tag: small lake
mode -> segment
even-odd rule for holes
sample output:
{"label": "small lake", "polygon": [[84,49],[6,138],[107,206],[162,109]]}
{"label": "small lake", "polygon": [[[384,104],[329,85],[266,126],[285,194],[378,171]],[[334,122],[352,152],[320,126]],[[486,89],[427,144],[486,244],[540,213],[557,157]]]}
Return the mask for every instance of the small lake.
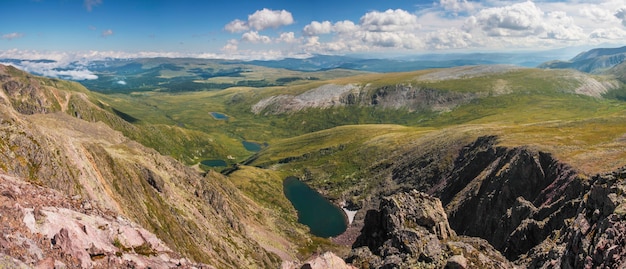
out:
{"label": "small lake", "polygon": [[346,216],[341,208],[333,204],[328,200],[296,177],[288,177],[283,181],[284,193],[298,212],[298,221],[303,224],[307,225],[310,229],[311,233],[317,236],[325,238],[338,235],[344,232],[347,228],[347,221]]}
{"label": "small lake", "polygon": [[242,143],[245,149],[252,152],[256,152],[260,151],[263,147],[264,145],[255,142],[247,141],[243,140]]}
{"label": "small lake", "polygon": [[223,167],[227,166],[227,163],[223,160],[215,159],[217,160],[205,160],[201,161],[201,165],[202,164],[206,166],[213,167],[219,167],[223,166]]}
{"label": "small lake", "polygon": [[217,112],[209,112],[214,119],[219,120],[227,120],[229,117],[227,115]]}

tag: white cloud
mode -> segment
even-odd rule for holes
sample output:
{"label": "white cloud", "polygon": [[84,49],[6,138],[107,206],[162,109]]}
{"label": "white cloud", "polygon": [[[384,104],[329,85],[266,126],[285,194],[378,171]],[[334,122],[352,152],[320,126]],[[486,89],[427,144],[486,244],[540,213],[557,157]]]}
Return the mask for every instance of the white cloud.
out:
{"label": "white cloud", "polygon": [[10,40],[23,37],[23,35],[22,33],[12,32],[14,33],[10,33],[2,35],[2,39],[9,40]]}
{"label": "white cloud", "polygon": [[94,74],[90,71],[86,69],[79,69],[75,70],[64,70],[60,71],[54,70],[47,70],[43,71],[42,75],[49,77],[55,77],[74,80],[91,80],[98,79],[98,76]]}
{"label": "white cloud", "polygon": [[613,20],[614,19],[613,14],[614,13],[609,10],[596,6],[592,6],[590,7],[584,8],[579,11],[581,15],[592,20],[597,23],[601,23]]}
{"label": "white cloud", "polygon": [[271,42],[271,38],[267,36],[261,35],[256,31],[249,31],[251,32],[247,32],[242,35],[242,40],[245,41],[253,43],[269,43]]}
{"label": "white cloud", "polygon": [[292,24],[294,21],[291,13],[285,10],[272,10],[265,8],[256,12],[248,16],[248,20],[247,25],[252,28],[258,31],[263,30],[269,28],[275,28]]}
{"label": "white cloud", "polygon": [[100,5],[102,2],[102,0],[84,0],[84,5],[87,10],[87,11],[91,12],[93,9],[93,7]]}
{"label": "white cloud", "polygon": [[448,29],[444,29],[436,32],[432,32],[427,35],[427,44],[428,48],[437,50],[450,49],[455,49],[468,48],[474,45],[472,39],[472,35],[466,32],[453,28]]}
{"label": "white cloud", "polygon": [[284,32],[286,33],[281,33],[279,37],[276,41],[279,42],[290,43],[294,43],[298,42],[298,40],[295,36],[295,33],[293,32]]}
{"label": "white cloud", "polygon": [[489,8],[481,10],[478,14],[469,18],[465,27],[470,29],[475,27],[479,27],[491,36],[523,36],[531,34],[540,26],[544,13],[532,2],[528,1],[522,3],[514,4],[510,6]]}
{"label": "white cloud", "polygon": [[223,52],[232,53],[238,50],[238,41],[235,39],[230,39],[227,44],[221,49]]}
{"label": "white cloud", "polygon": [[358,26],[354,24],[354,22],[347,20],[343,20],[345,21],[340,21],[335,23],[332,30],[337,33],[341,34],[350,33],[354,32],[358,30]]}
{"label": "white cloud", "polygon": [[102,37],[106,38],[107,37],[113,35],[114,33],[111,29],[107,29],[107,30],[102,31],[101,36]]}
{"label": "white cloud", "polygon": [[384,12],[373,11],[367,13],[361,17],[360,22],[361,27],[365,30],[370,31],[387,32],[402,31],[418,29],[420,26],[417,22],[417,17],[404,10],[399,9],[393,10],[390,9]]}
{"label": "white cloud", "polygon": [[118,80],[116,83],[120,85],[127,85],[127,83],[123,80]]}
{"label": "white cloud", "polygon": [[545,21],[544,28],[546,32],[546,36],[549,38],[563,40],[578,40],[583,39],[587,36],[584,33],[582,28],[576,25],[572,17],[569,17],[565,12],[561,11],[555,11],[549,13]]}
{"label": "white cloud", "polygon": [[589,36],[590,38],[595,39],[600,39],[617,40],[621,39],[626,38],[626,31],[616,27],[612,27],[612,28],[605,29],[603,28],[594,30]]}
{"label": "white cloud", "polygon": [[626,28],[626,7],[621,7],[623,8],[618,9],[614,16],[622,21],[622,23]]}
{"label": "white cloud", "polygon": [[454,14],[458,16],[460,12],[461,13],[467,13],[471,12],[476,9],[477,4],[470,2],[466,0],[440,0],[439,5],[446,11],[452,12]]}
{"label": "white cloud", "polygon": [[362,41],[367,44],[377,47],[390,48],[396,48],[415,49],[419,48],[421,43],[418,37],[411,33],[399,32],[375,32],[369,31],[362,33]]}
{"label": "white cloud", "polygon": [[2,64],[15,66],[17,68],[25,71],[31,73],[33,73],[48,77],[68,79],[75,80],[91,80],[96,79],[99,77],[90,71],[84,66],[80,66],[73,70],[59,70],[59,68],[66,68],[68,67],[57,62],[42,62],[22,61],[18,63],[2,63]]}
{"label": "white cloud", "polygon": [[316,21],[312,21],[312,22],[304,27],[303,32],[305,35],[310,36],[325,34],[326,34],[330,33],[332,29],[332,25],[330,21],[324,21],[320,23],[320,22]]}
{"label": "white cloud", "polygon": [[225,30],[229,31],[227,32],[235,33],[244,32],[249,30],[249,28],[246,22],[238,19],[235,20],[229,23],[225,26]]}

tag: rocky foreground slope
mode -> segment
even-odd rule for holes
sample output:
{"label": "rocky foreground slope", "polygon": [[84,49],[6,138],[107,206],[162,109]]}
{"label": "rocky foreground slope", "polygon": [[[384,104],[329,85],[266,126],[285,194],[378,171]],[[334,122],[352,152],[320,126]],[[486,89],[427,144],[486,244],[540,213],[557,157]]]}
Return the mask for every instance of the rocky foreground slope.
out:
{"label": "rocky foreground slope", "polygon": [[[107,267],[111,264],[136,264],[140,267],[147,267],[154,262],[161,267],[191,263],[174,261],[180,257],[222,268],[263,267],[278,267],[281,260],[278,255],[289,260],[291,244],[283,240],[269,247],[275,238],[283,238],[277,222],[271,218],[272,214],[245,197],[222,175],[215,173],[205,175],[138,143],[111,129],[110,125],[118,124],[124,128],[133,128],[118,117],[102,109],[89,100],[86,90],[75,83],[31,76],[12,67],[0,66],[0,173],[2,177],[4,211],[1,216],[12,220],[4,223],[1,252],[19,258],[24,263],[31,266],[50,258],[53,263],[63,263],[70,267]],[[18,248],[33,245],[21,252]]]}

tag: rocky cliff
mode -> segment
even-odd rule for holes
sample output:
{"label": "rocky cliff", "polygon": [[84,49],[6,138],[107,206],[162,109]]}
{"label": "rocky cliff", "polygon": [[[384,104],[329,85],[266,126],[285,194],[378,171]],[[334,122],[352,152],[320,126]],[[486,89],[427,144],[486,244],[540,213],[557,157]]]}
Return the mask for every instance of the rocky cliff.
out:
{"label": "rocky cliff", "polygon": [[354,244],[351,255],[347,260],[358,267],[363,268],[407,268],[411,267],[430,268],[513,268],[512,264],[485,241],[480,239],[459,236],[450,228],[445,212],[438,198],[413,190],[406,192],[402,192],[383,198],[378,209],[368,211],[361,234]]}
{"label": "rocky cliff", "polygon": [[521,259],[520,263],[528,264],[530,268],[624,268],[626,264],[626,197],[624,193],[626,186],[626,167],[615,172],[595,176],[589,180],[589,188],[575,209],[575,215],[571,218],[565,220],[565,225],[558,229],[552,231],[551,237],[532,249],[528,254]]}
{"label": "rocky cliff", "polygon": [[411,111],[431,110],[436,111],[446,111],[477,98],[478,94],[444,91],[405,84],[401,84],[376,87],[369,85],[357,85],[353,84],[343,85],[328,84],[307,91],[298,95],[282,95],[272,96],[261,100],[251,107],[254,114],[279,114],[295,112],[309,108],[326,108],[346,106],[373,106],[388,109],[405,109]]}
{"label": "rocky cliff", "polygon": [[[379,191],[384,198],[365,200],[363,208],[368,211],[364,217],[355,219],[362,224],[361,232],[353,247],[352,261],[360,264],[365,261],[370,267],[379,268],[394,264],[402,266],[420,264],[440,269],[451,256],[456,255],[449,246],[450,241],[481,243],[481,247],[473,246],[484,255],[490,254],[494,261],[511,261],[515,263],[483,264],[479,267],[521,266],[531,268],[592,268],[603,267],[618,268],[625,265],[624,253],[626,242],[624,193],[626,173],[624,169],[608,174],[588,178],[579,174],[571,167],[559,161],[547,153],[524,147],[510,148],[498,146],[497,137],[489,136],[479,138],[469,144],[449,143],[444,151],[430,150],[427,146],[417,153],[409,149],[396,157],[398,161],[381,169],[388,179]],[[430,196],[411,189],[427,192]],[[469,262],[474,259],[464,256]]]}

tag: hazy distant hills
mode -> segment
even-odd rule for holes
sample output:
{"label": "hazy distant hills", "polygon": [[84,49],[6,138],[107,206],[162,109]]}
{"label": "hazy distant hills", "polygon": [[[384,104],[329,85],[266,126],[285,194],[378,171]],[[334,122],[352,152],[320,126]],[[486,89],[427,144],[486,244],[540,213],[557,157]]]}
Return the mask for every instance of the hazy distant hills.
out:
{"label": "hazy distant hills", "polygon": [[300,71],[318,71],[338,68],[374,72],[399,72],[437,68],[443,68],[472,65],[499,64],[508,64],[529,67],[534,67],[543,62],[550,60],[554,60],[555,55],[553,52],[549,53],[539,52],[528,52],[526,53],[479,53],[457,54],[429,54],[390,58],[355,57],[345,56],[316,55],[312,57],[303,59],[289,58],[280,60],[262,61],[255,61],[247,62],[248,64],[276,68],[282,68]]}
{"label": "hazy distant hills", "polygon": [[549,68],[553,69],[562,68],[568,68],[590,73],[600,73],[622,63],[626,58],[626,46],[622,47],[616,48],[598,48],[583,52],[568,61],[558,61],[558,60],[546,62],[538,66],[541,68]]}

